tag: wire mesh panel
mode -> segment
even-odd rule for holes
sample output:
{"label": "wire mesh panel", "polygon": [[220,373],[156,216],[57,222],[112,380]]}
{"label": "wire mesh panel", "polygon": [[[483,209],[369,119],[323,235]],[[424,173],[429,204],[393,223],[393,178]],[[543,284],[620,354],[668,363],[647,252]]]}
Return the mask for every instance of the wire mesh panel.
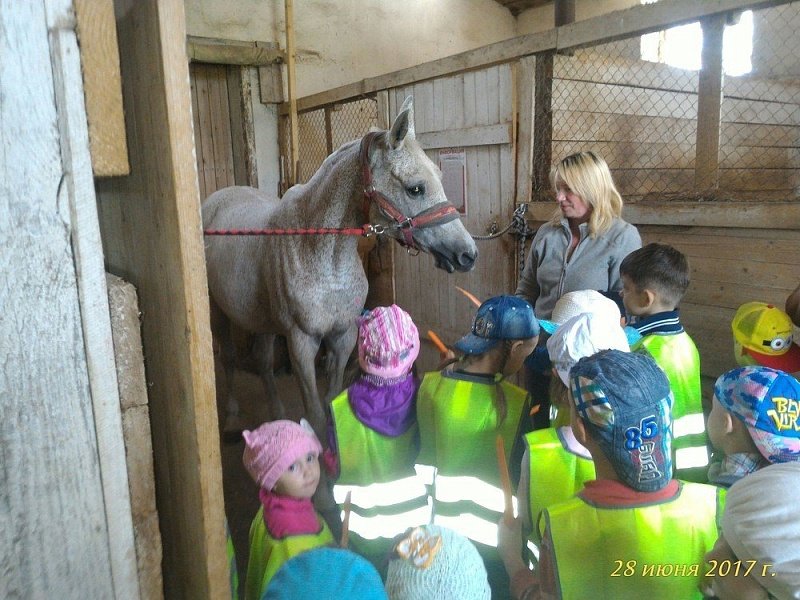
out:
{"label": "wire mesh panel", "polygon": [[552,92],[552,158],[554,162],[572,153],[582,150],[593,150],[608,162],[621,193],[628,199],[681,191],[691,188],[694,174],[694,146],[696,134],[697,100],[697,73],[640,59],[639,37],[576,51],[572,56],[557,55],[554,62]]}
{"label": "wire mesh panel", "polygon": [[299,165],[297,179],[297,183],[307,182],[320,166],[329,153],[326,144],[326,130],[324,109],[319,109],[298,114],[298,157]]}
{"label": "wire mesh panel", "polygon": [[362,137],[373,127],[377,127],[377,100],[374,96],[336,105],[330,109],[330,114],[332,149],[335,150],[345,143]]}
{"label": "wire mesh panel", "polygon": [[[800,27],[800,5],[791,4],[742,13],[735,18],[739,26],[750,30],[751,52],[740,76],[725,76],[721,112],[719,187],[722,193],[739,199],[784,200],[796,198],[798,194],[800,158],[800,56],[797,52],[796,33]],[[724,51],[726,57],[730,48],[740,48],[744,41],[726,36]]]}

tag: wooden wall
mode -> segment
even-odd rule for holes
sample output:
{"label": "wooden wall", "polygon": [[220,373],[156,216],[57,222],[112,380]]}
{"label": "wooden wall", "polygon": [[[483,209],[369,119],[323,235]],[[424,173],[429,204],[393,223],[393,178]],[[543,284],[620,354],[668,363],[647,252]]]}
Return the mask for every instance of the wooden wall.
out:
{"label": "wooden wall", "polygon": [[[488,68],[389,90],[389,115],[393,118],[406,96],[413,95],[416,135],[433,161],[437,164],[440,148],[462,148],[466,151],[467,207],[463,223],[470,232],[481,236],[494,221],[502,228],[508,223],[513,212],[514,188],[514,149],[511,143],[514,81],[510,64]],[[434,267],[432,258],[423,254],[414,258],[395,246],[396,302],[410,312],[421,332],[433,328],[446,343],[452,343],[469,329],[475,308],[454,286],[461,286],[483,300],[495,294],[513,292],[515,284],[514,242],[508,235],[497,240],[478,242],[479,256],[474,270],[468,273],[448,274]]]}

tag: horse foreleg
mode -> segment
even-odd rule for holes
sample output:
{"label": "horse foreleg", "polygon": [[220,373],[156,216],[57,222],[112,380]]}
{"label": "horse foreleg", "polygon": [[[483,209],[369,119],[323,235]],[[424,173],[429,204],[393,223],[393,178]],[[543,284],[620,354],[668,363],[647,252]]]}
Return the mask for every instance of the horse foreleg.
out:
{"label": "horse foreleg", "polygon": [[325,397],[326,405],[337,395],[343,390],[343,377],[350,356],[356,343],[357,335],[357,327],[354,323],[352,327],[345,331],[327,336],[324,341],[328,352],[327,356],[328,360],[328,389]]}
{"label": "horse foreleg", "polygon": [[274,374],[274,353],[276,334],[260,334],[256,336],[254,347],[254,354],[256,359],[259,375],[261,379],[270,408],[271,419],[284,419],[286,416],[286,409],[277,390],[276,380]]}
{"label": "horse foreleg", "polygon": [[236,360],[236,354],[235,343],[231,334],[231,324],[229,319],[212,299],[210,305],[212,330],[219,343],[220,351],[220,358],[223,368],[226,391],[226,415],[223,430],[223,440],[237,440],[243,428],[239,405],[234,392],[234,375]]}
{"label": "horse foreleg", "polygon": [[316,381],[315,359],[320,345],[320,340],[309,335],[296,328],[288,335],[288,343],[292,367],[299,383],[303,399],[305,416],[310,422],[322,442],[326,443],[325,431],[326,427],[326,419],[319,396]]}

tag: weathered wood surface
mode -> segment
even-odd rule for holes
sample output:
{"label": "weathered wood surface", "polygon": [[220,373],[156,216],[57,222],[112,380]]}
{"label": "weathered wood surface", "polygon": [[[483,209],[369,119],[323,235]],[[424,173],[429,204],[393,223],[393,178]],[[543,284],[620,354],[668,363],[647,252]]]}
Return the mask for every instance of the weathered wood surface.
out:
{"label": "weathered wood surface", "polygon": [[4,334],[0,338],[4,367],[0,382],[4,402],[0,403],[0,538],[0,598],[138,598],[138,590],[119,404],[95,198],[79,56],[71,1],[0,2],[0,45],[5,49],[0,65],[0,123],[0,176],[4,190],[0,197],[0,273],[0,303],[3,307]]}
{"label": "weathered wood surface", "polygon": [[185,5],[181,0],[115,0],[131,167],[130,176],[97,182],[100,195],[99,208],[109,271],[131,282],[138,289],[142,320],[142,336],[146,361],[159,518],[162,536],[165,597],[171,598],[214,599],[229,597],[228,566],[225,549],[224,510],[208,299],[193,139],[188,64],[186,57]]}

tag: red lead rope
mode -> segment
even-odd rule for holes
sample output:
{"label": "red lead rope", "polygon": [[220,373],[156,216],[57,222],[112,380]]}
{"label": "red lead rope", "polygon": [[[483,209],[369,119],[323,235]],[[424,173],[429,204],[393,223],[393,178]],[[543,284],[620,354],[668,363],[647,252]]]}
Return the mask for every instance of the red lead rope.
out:
{"label": "red lead rope", "polygon": [[274,235],[352,235],[367,236],[371,231],[369,224],[359,228],[309,228],[305,229],[299,228],[250,229],[238,229],[220,230],[208,229],[204,230],[204,235],[225,236],[251,236]]}

